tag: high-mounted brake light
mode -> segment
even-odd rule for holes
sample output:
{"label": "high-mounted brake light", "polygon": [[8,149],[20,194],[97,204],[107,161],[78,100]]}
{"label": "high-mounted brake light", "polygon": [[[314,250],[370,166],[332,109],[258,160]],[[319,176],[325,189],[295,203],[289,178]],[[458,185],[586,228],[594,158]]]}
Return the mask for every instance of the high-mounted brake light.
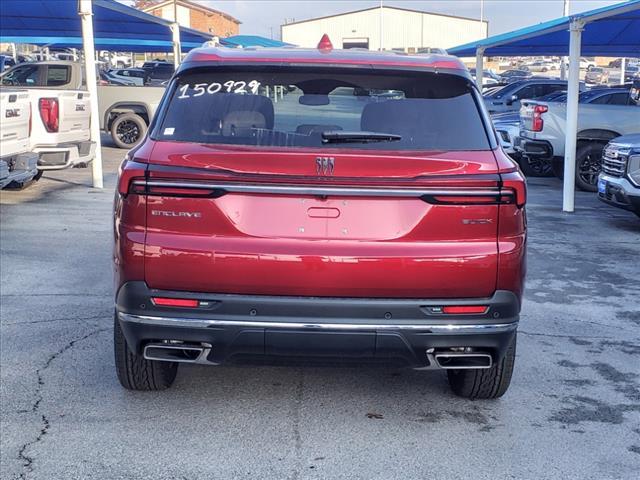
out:
{"label": "high-mounted brake light", "polygon": [[54,132],[58,132],[59,124],[59,113],[58,98],[39,98],[39,109],[40,115],[47,132],[53,133]]}
{"label": "high-mounted brake light", "polygon": [[544,122],[543,117],[542,119],[542,114],[548,112],[548,107],[545,105],[535,105],[533,110],[532,127],[532,131],[539,132],[543,130]]}
{"label": "high-mounted brake light", "polygon": [[164,297],[152,297],[152,301],[155,305],[160,306],[176,307],[197,308],[199,305],[199,301],[192,299],[166,298]]}
{"label": "high-mounted brake light", "polygon": [[443,314],[483,314],[487,312],[489,306],[472,306],[463,305],[459,306],[444,306],[442,310]]}
{"label": "high-mounted brake light", "polygon": [[328,35],[325,32],[321,38],[317,46],[317,49],[324,53],[327,53],[333,50],[333,46]]}

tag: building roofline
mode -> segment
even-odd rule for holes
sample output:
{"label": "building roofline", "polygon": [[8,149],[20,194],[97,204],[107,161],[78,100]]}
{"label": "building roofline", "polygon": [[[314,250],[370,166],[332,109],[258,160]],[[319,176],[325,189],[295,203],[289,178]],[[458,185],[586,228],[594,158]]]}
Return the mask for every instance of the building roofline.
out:
{"label": "building roofline", "polygon": [[[390,9],[430,15],[446,17],[471,21],[480,22],[480,19],[474,18],[440,13],[393,6],[384,5],[382,8],[386,9]],[[281,25],[281,29],[286,26],[300,24],[320,20],[332,18],[350,14],[359,13],[372,10],[380,10],[379,6],[373,7],[362,9],[349,11],[330,15],[292,22]],[[489,24],[489,20],[482,20],[482,23]]]}
{"label": "building roofline", "polygon": [[[177,3],[187,8],[191,8],[193,9],[202,11],[206,13],[215,13],[221,15],[225,18],[236,23],[237,24],[241,24],[242,22],[234,17],[224,12],[199,4],[192,2],[188,0],[177,0]],[[158,3],[150,5],[140,10],[146,13],[149,13],[158,8],[161,8],[168,5],[172,5],[174,0],[164,0]]]}

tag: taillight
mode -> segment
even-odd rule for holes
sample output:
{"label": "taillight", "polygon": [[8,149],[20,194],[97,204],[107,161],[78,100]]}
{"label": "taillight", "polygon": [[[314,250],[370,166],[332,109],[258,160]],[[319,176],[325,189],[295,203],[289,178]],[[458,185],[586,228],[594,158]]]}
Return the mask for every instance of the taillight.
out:
{"label": "taillight", "polygon": [[523,176],[519,172],[515,171],[516,172],[505,173],[501,173],[502,183],[503,190],[512,191],[515,197],[515,202],[518,207],[522,207],[525,205],[527,193],[526,190],[526,182]]}
{"label": "taillight", "polygon": [[59,124],[59,107],[57,98],[39,98],[39,109],[40,115],[47,132],[53,133],[54,132],[58,132]]}
{"label": "taillight", "polygon": [[542,114],[548,111],[548,107],[545,105],[535,105],[533,109],[532,127],[531,130],[535,132],[539,132],[542,131],[544,125],[544,121],[542,118]]}
{"label": "taillight", "polygon": [[[118,188],[118,192],[123,195],[127,195],[132,189],[132,183],[134,179],[144,180],[148,164],[136,161],[136,159],[130,160],[127,156],[125,159],[122,163],[119,169]],[[145,193],[143,192],[137,192],[133,191],[133,193]]]}

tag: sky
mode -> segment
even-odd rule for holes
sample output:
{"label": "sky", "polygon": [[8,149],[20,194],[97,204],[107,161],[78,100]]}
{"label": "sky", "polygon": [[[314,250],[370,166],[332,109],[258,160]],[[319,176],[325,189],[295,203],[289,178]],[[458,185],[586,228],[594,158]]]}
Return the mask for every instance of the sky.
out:
{"label": "sky", "polygon": [[[287,21],[296,21],[355,10],[379,6],[380,0],[209,0],[193,0],[199,3],[226,12],[241,21],[240,32],[244,34],[254,34],[272,38],[280,38],[280,25]],[[489,21],[489,36],[502,33],[562,16],[564,0],[484,0],[484,18]],[[474,18],[480,18],[480,0],[443,0],[437,1],[415,0],[383,0],[384,6],[393,6]],[[621,1],[591,0],[570,0],[570,13],[576,13],[617,3]]]}

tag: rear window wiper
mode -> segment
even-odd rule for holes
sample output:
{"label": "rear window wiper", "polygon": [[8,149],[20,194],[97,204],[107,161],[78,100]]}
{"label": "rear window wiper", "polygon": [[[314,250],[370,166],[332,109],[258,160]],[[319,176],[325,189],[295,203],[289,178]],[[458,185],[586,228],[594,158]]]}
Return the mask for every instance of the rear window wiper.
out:
{"label": "rear window wiper", "polygon": [[321,134],[323,144],[324,143],[366,143],[377,142],[398,141],[402,139],[401,135],[388,133],[364,131],[346,131],[336,130],[334,131],[326,131]]}

